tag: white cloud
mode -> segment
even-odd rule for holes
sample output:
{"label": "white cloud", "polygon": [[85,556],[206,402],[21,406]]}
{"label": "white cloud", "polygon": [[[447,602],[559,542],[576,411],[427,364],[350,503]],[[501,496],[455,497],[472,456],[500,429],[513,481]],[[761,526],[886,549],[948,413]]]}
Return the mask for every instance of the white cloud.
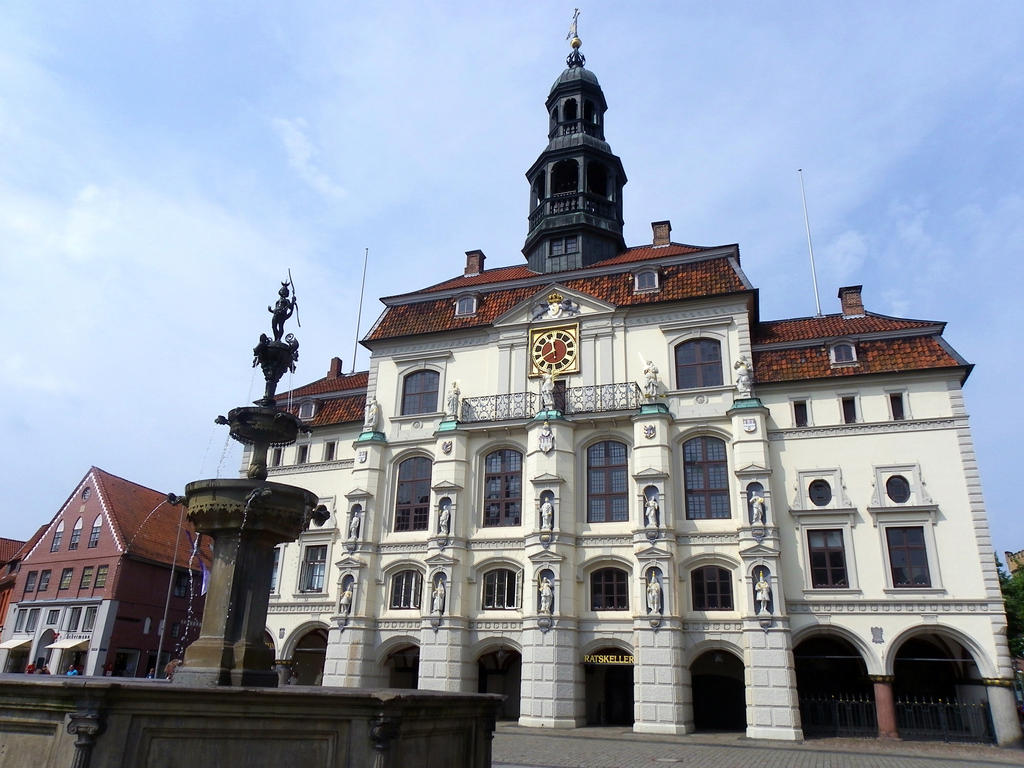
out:
{"label": "white cloud", "polygon": [[844,284],[859,272],[868,253],[868,245],[865,237],[862,233],[855,230],[847,230],[832,238],[822,249],[822,259],[825,270],[833,279]]}
{"label": "white cloud", "polygon": [[285,148],[289,164],[302,180],[325,198],[336,200],[347,196],[347,192],[332,180],[329,175],[316,164],[317,151],[307,134],[308,128],[306,120],[302,118],[289,119],[281,118],[273,118],[272,123]]}

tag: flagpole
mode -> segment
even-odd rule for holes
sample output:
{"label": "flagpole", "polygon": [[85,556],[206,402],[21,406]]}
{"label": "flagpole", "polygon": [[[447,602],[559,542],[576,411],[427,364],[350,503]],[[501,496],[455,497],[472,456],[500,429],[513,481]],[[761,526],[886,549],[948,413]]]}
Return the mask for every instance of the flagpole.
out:
{"label": "flagpole", "polygon": [[368,253],[368,247],[364,249],[364,259],[362,275],[362,279],[355,332],[355,336],[353,353],[351,366],[350,375],[355,372],[356,364],[356,357],[358,350],[359,331],[361,322],[361,312],[363,303],[367,263]]}
{"label": "flagpole", "polygon": [[806,232],[808,244],[813,287],[816,306],[816,317],[822,316],[816,273],[812,242],[804,188],[802,169],[798,169],[798,173],[800,181]]}
{"label": "flagpole", "polygon": [[160,630],[160,634],[155,663],[157,668],[154,669],[154,679],[157,679],[159,673],[160,659],[164,642],[165,634],[167,630],[167,622],[169,611],[169,607],[176,570],[176,560],[178,552],[183,521],[185,510],[185,505],[181,503],[181,510],[179,516],[179,523],[176,536],[174,552],[172,558],[172,566],[166,595],[164,612]]}

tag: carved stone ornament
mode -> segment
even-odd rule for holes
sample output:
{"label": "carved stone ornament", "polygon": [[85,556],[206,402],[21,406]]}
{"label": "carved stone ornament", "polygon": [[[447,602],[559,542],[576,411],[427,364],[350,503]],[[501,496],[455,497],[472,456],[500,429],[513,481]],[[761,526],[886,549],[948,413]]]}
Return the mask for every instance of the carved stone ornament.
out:
{"label": "carved stone ornament", "polygon": [[656,427],[652,424],[648,424],[643,426],[643,434],[646,439],[653,439],[656,435]]}
{"label": "carved stone ornament", "polygon": [[538,444],[542,453],[547,454],[553,450],[554,446],[554,436],[548,422],[546,420],[538,437]]}
{"label": "carved stone ornament", "polygon": [[872,642],[876,644],[880,644],[884,643],[883,627],[874,626],[870,628],[872,638]]}
{"label": "carved stone ornament", "polygon": [[708,401],[706,395],[701,394],[695,397],[695,402],[700,405],[706,404]]}
{"label": "carved stone ornament", "polygon": [[441,449],[443,454],[448,455],[452,454],[453,446],[453,440],[447,440],[442,442]]}
{"label": "carved stone ornament", "polygon": [[360,464],[365,463],[368,457],[368,452],[365,450],[360,450],[357,455],[357,459]]}
{"label": "carved stone ornament", "polygon": [[756,419],[752,418],[744,418],[742,422],[742,427],[745,432],[749,433],[753,433],[757,431]]}

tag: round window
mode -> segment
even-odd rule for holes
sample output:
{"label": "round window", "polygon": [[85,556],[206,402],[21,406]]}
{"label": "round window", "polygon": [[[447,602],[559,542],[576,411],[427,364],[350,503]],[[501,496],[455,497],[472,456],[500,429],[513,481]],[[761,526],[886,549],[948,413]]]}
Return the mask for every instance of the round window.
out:
{"label": "round window", "polygon": [[819,479],[812,482],[809,487],[809,495],[812,503],[818,506],[824,506],[830,503],[832,497],[832,493],[830,485],[826,480]]}
{"label": "round window", "polygon": [[896,503],[904,503],[910,499],[910,486],[908,481],[903,476],[895,475],[888,478],[886,482],[886,492],[889,499]]}

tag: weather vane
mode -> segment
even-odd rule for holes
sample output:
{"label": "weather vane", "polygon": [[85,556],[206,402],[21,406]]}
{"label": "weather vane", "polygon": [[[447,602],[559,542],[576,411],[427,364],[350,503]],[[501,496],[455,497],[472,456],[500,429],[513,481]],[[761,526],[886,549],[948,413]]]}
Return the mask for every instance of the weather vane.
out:
{"label": "weather vane", "polygon": [[579,8],[575,8],[566,38],[571,41],[570,44],[573,50],[566,59],[567,64],[570,68],[577,67],[581,67],[585,65],[585,58],[579,51],[582,42],[578,35],[578,20],[580,13]]}

